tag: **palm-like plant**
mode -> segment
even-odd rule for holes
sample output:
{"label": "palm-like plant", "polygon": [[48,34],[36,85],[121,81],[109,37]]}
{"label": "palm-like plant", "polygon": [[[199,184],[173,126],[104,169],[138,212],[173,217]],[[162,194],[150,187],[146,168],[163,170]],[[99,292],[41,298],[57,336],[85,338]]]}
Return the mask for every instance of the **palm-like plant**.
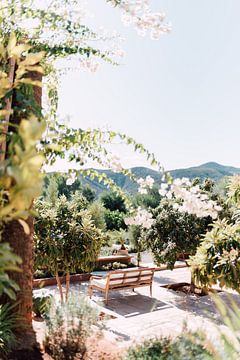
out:
{"label": "palm-like plant", "polygon": [[6,359],[8,354],[14,346],[16,343],[16,338],[14,334],[14,330],[16,326],[17,321],[16,317],[12,312],[12,307],[14,306],[10,306],[6,304],[2,305],[0,305],[0,356],[1,356]]}

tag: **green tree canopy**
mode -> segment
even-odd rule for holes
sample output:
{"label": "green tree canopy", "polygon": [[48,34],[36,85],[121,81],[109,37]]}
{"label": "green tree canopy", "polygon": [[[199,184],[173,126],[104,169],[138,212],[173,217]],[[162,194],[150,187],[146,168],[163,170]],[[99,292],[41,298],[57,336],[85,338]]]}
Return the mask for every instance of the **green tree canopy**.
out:
{"label": "green tree canopy", "polygon": [[125,213],[127,212],[126,205],[124,199],[121,195],[119,195],[112,191],[108,191],[110,192],[103,193],[100,199],[103,204],[105,208],[111,211],[117,211]]}
{"label": "green tree canopy", "polygon": [[174,208],[171,202],[165,199],[161,201],[160,206],[153,210],[153,217],[155,221],[149,230],[143,231],[143,238],[147,245],[151,250],[157,264],[167,264],[168,268],[172,269],[173,268],[179,254],[186,253],[195,253],[200,241],[201,237],[208,229],[209,225],[212,221],[211,217],[203,218],[199,218],[194,215],[182,212]]}

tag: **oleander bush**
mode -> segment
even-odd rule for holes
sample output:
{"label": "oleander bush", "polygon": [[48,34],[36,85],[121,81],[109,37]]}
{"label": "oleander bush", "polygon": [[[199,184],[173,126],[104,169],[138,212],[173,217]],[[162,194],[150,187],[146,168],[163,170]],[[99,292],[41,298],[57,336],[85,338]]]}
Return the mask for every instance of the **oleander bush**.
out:
{"label": "oleander bush", "polygon": [[206,233],[197,251],[195,256],[191,257],[188,262],[191,267],[193,277],[195,282],[200,285],[209,287],[215,284],[219,284],[221,287],[225,286],[236,290],[240,293],[240,224],[230,224],[226,221],[219,221],[214,224],[212,230]]}

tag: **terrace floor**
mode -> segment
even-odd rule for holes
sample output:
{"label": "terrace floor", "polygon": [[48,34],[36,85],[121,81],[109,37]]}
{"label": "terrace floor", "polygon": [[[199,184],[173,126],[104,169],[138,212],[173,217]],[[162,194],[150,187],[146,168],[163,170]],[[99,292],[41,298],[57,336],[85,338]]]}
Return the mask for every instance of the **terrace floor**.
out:
{"label": "terrace floor", "polygon": [[[118,345],[126,346],[126,344],[142,340],[146,338],[160,336],[175,336],[180,334],[185,326],[193,331],[200,328],[208,334],[209,338],[214,339],[218,333],[217,325],[223,328],[220,316],[217,312],[213,299],[209,296],[198,297],[195,295],[186,294],[167,289],[162,287],[163,285],[184,282],[190,282],[190,272],[188,268],[180,268],[172,271],[166,270],[155,273],[153,285],[153,294],[152,299],[149,294],[149,287],[140,288],[135,290],[113,291],[109,293],[109,302],[107,307],[104,303],[104,294],[96,291],[93,293],[92,304],[100,308],[101,311],[113,317],[115,317],[105,322],[106,327],[105,332],[106,336],[118,342]],[[71,285],[71,291],[76,294],[83,293],[88,295],[88,282],[84,282]],[[57,296],[57,292],[56,285],[39,290],[34,290],[34,292],[48,291]],[[229,293],[220,291],[219,295],[224,301],[229,302]],[[240,305],[240,296],[234,293],[230,295],[234,298],[236,303]]]}

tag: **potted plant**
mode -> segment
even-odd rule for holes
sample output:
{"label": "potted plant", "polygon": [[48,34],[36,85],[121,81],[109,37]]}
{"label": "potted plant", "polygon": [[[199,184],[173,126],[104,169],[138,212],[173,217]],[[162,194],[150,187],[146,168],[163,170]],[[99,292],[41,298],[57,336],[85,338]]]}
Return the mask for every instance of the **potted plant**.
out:
{"label": "potted plant", "polygon": [[121,235],[118,240],[119,240],[120,245],[121,245],[117,252],[118,255],[128,255],[128,250],[125,245],[126,239],[127,241],[126,237],[126,233],[122,231],[121,230]]}

